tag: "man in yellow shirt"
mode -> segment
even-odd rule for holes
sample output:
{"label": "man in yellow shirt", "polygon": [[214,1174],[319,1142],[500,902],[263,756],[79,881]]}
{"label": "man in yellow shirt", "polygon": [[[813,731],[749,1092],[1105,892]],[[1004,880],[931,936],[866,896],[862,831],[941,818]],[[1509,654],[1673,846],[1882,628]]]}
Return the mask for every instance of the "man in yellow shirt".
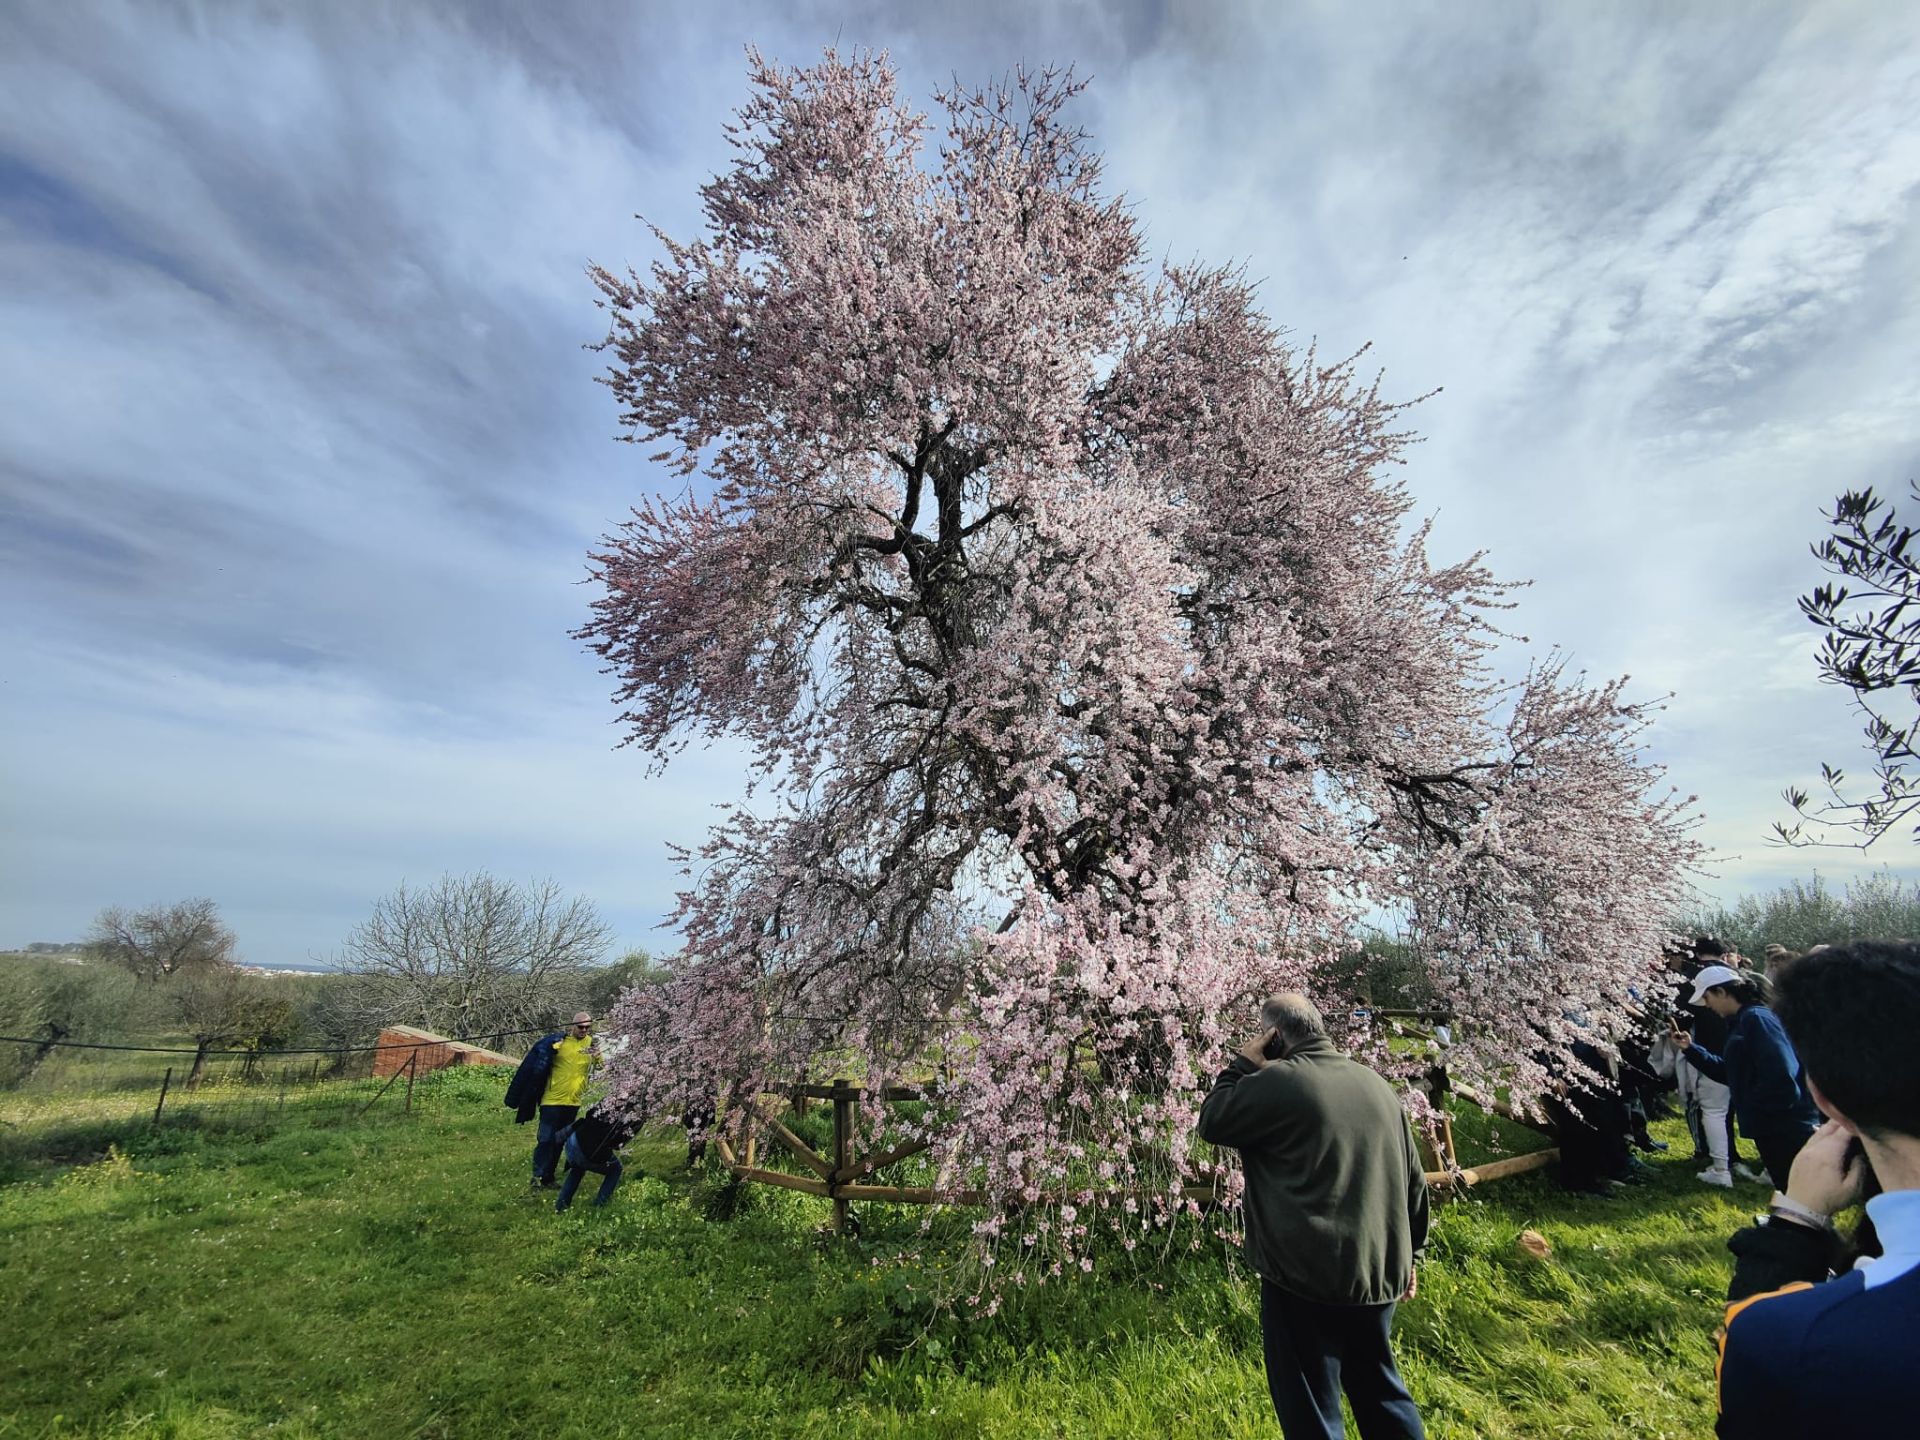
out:
{"label": "man in yellow shirt", "polygon": [[554,1173],[563,1148],[562,1132],[577,1117],[588,1077],[600,1062],[601,1056],[590,1013],[577,1013],[567,1031],[551,1044],[551,1064],[539,1103],[537,1136],[533,1160],[533,1185],[544,1188],[555,1186]]}

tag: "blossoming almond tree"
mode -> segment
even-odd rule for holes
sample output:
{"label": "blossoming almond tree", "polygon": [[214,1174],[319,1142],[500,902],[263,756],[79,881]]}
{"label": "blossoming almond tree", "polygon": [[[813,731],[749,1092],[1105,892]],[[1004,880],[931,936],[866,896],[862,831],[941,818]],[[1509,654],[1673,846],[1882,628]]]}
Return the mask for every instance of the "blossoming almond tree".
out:
{"label": "blossoming almond tree", "polygon": [[1371,909],[1407,915],[1460,1022],[1455,1068],[1537,1091],[1537,1052],[1582,1011],[1604,1033],[1653,963],[1693,852],[1679,804],[1639,758],[1642,709],[1547,662],[1514,687],[1491,677],[1489,612],[1511,603],[1479,559],[1436,566],[1392,470],[1408,442],[1401,411],[1342,363],[1290,346],[1235,270],[1147,268],[1135,218],[1100,190],[1100,161],[1062,115],[1079,86],[1055,71],[939,98],[945,130],[934,151],[883,58],[829,56],[811,69],[783,70],[751,56],[753,94],[730,133],[738,159],[704,189],[705,238],[665,247],[648,277],[593,270],[611,317],[609,376],[631,439],[659,442],[690,488],[680,499],[646,501],[593,559],[601,590],[583,634],[617,678],[628,739],[662,763],[691,738],[741,737],[753,748],[763,804],[733,809],[688,862],[684,961],[669,985],[628,997],[613,1021],[637,1039],[609,1069],[620,1103],[669,1112],[726,1082],[738,1093],[795,1080],[826,1056],[880,1082],[940,1057],[951,1121],[937,1150],[946,1182],[988,1192],[987,1234],[1011,1213],[1056,1263],[1074,1260],[1096,1210],[1132,1228],[1171,1208],[1199,1166],[1188,1136],[1200,1093],[1265,990],[1297,985],[1347,1013],[1320,973]]}

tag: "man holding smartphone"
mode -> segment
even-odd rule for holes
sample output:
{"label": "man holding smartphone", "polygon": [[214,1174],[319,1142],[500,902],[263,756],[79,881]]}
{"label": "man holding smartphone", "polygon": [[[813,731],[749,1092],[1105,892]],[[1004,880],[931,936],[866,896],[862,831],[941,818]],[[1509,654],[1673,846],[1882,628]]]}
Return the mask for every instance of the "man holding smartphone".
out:
{"label": "man holding smartphone", "polygon": [[[1717,1434],[1725,1440],[1826,1440],[1830,1437],[1887,1437],[1920,1433],[1920,1122],[1920,946],[1905,942],[1861,941],[1808,953],[1781,966],[1775,979],[1775,1011],[1803,1066],[1806,1086],[1827,1120],[1799,1150],[1766,1222],[1737,1233],[1729,1243],[1737,1258],[1722,1341]],[[1852,1263],[1833,1231],[1832,1216],[1864,1199],[1881,1254]]]}
{"label": "man holding smartphone", "polygon": [[1394,1362],[1389,1336],[1395,1305],[1415,1294],[1415,1266],[1428,1237],[1429,1201],[1423,1170],[1399,1096],[1381,1076],[1334,1049],[1318,1011],[1303,994],[1278,994],[1264,1003],[1261,1030],[1234,1055],[1202,1105],[1197,1132],[1207,1142],[1240,1151],[1245,1177],[1244,1215],[1247,1259],[1260,1278],[1263,1345],[1271,1399],[1285,1436],[1340,1438],[1344,1433],[1340,1404],[1343,1391],[1366,1440],[1424,1440],[1424,1427]]}

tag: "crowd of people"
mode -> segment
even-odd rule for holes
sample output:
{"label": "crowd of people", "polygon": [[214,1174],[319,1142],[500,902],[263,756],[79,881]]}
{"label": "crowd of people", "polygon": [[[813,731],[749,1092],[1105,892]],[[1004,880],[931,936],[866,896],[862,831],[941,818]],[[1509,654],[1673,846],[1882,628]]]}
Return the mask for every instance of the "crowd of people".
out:
{"label": "crowd of people", "polygon": [[[1764,970],[1711,937],[1702,937],[1666,956],[1667,985],[1652,993],[1628,995],[1628,1009],[1640,1019],[1640,1030],[1609,1052],[1598,1040],[1576,1040],[1562,1052],[1538,1057],[1557,1078],[1546,1106],[1560,1144],[1559,1182],[1568,1191],[1601,1196],[1650,1178],[1653,1171],[1635,1154],[1666,1150],[1648,1131],[1648,1121],[1670,1114],[1676,1100],[1684,1113],[1701,1184],[1731,1189],[1739,1179],[1784,1188],[1794,1156],[1822,1121],[1804,1082],[1794,1048],[1767,1000],[1769,982]],[[1762,1169],[1751,1169],[1739,1159],[1739,1138],[1744,1135],[1757,1148]],[[1777,968],[1797,957],[1777,947],[1768,962]],[[1567,1016],[1582,1027],[1584,1016]]]}
{"label": "crowd of people", "polygon": [[[1704,1186],[1771,1183],[1768,1213],[1729,1239],[1735,1263],[1721,1339],[1717,1433],[1725,1440],[1795,1440],[1920,1434],[1920,1427],[1920,1147],[1920,944],[1864,941],[1793,954],[1772,947],[1764,969],[1706,937],[1669,954],[1665,986],[1632,1000],[1641,1033],[1614,1048],[1583,1037],[1547,1060],[1559,1078],[1548,1105],[1561,1147],[1560,1184],[1573,1191],[1609,1196],[1653,1173],[1635,1154],[1662,1152],[1647,1123],[1680,1105]],[[1264,1003],[1259,1030],[1228,1060],[1199,1111],[1199,1137],[1242,1156],[1246,1254],[1260,1281],[1260,1317],[1270,1398],[1285,1436],[1342,1436],[1342,1396],[1365,1440],[1421,1440],[1423,1421],[1397,1369],[1389,1337],[1396,1305],[1414,1296],[1430,1218],[1425,1172],[1396,1092],[1380,1075],[1338,1051],[1308,997],[1283,993]],[[586,1013],[534,1044],[506,1096],[521,1122],[538,1119],[531,1186],[566,1211],[585,1175],[602,1177],[593,1205],[607,1205],[619,1185],[632,1124],[582,1102],[601,1052]],[[1864,1214],[1843,1238],[1835,1217],[1864,1204]],[[1742,1135],[1757,1149],[1760,1171],[1738,1162]]]}
{"label": "crowd of people", "polygon": [[[1771,946],[1765,970],[1705,937],[1668,956],[1668,989],[1632,998],[1642,1033],[1618,1047],[1583,1038],[1545,1059],[1559,1079],[1549,1104],[1561,1149],[1560,1183],[1576,1192],[1609,1195],[1654,1173],[1636,1154],[1665,1150],[1646,1127],[1676,1097],[1684,1110],[1700,1184],[1730,1189],[1737,1178],[1772,1184],[1767,1214],[1729,1239],[1735,1263],[1721,1335],[1717,1434],[1724,1440],[1816,1440],[1920,1434],[1920,1132],[1920,944],[1866,941],[1794,954]],[[1429,1213],[1422,1169],[1385,1081],[1334,1050],[1312,1005],[1296,994],[1268,1001],[1262,1030],[1230,1059],[1200,1111],[1201,1138],[1241,1151],[1245,1176],[1246,1251],[1261,1284],[1261,1319],[1270,1396],[1283,1433],[1294,1438],[1343,1436],[1342,1393],[1365,1440],[1419,1440],[1423,1422],[1396,1369],[1389,1338],[1395,1304],[1413,1296]],[[1738,1163],[1741,1135],[1758,1150],[1759,1172]],[[1863,1204],[1865,1211],[1843,1239],[1835,1218]]]}

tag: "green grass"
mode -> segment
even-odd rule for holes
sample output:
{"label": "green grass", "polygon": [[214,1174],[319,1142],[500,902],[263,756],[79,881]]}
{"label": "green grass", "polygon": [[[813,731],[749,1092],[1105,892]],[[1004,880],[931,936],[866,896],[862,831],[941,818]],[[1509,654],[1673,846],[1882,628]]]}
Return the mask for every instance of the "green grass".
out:
{"label": "green grass", "polygon": [[[0,1301],[10,1340],[0,1351],[0,1437],[56,1435],[208,1437],[511,1436],[1130,1437],[1271,1437],[1251,1277],[1199,1226],[1165,1254],[1103,1257],[1093,1277],[1016,1294],[992,1320],[966,1320],[932,1303],[939,1269],[964,1247],[964,1216],[921,1227],[922,1212],[866,1206],[858,1241],[822,1235],[824,1201],[687,1174],[676,1135],[641,1140],[632,1153],[647,1177],[629,1179],[610,1210],[556,1214],[525,1191],[530,1129],[514,1126],[497,1099],[504,1075],[456,1072],[420,1085],[416,1114],[330,1128],[287,1124],[270,1133],[144,1128],[108,1116],[60,1142],[93,1162],[76,1167],[25,1157],[0,1193]],[[1724,1238],[1763,1196],[1706,1191],[1677,1160],[1656,1183],[1613,1201],[1563,1198],[1538,1176],[1497,1183],[1442,1210],[1417,1301],[1402,1307],[1396,1333],[1405,1371],[1434,1437],[1695,1436],[1711,1429],[1713,1332],[1728,1273]],[[1528,1261],[1513,1242],[1529,1226],[1554,1243],[1551,1261]]]}

